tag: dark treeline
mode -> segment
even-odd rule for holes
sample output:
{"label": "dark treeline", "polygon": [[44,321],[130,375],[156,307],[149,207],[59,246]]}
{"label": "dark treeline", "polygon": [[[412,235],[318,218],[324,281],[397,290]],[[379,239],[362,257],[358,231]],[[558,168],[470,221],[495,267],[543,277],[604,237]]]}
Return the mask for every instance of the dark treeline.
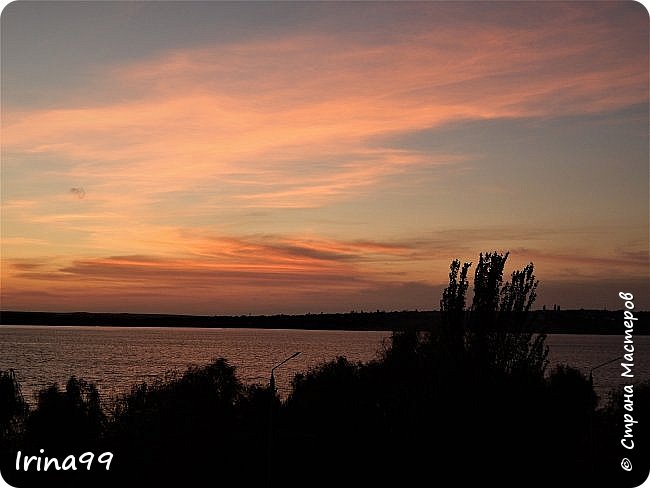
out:
{"label": "dark treeline", "polygon": [[[441,311],[358,311],[346,313],[327,313],[296,315],[271,315],[209,316],[149,314],[70,312],[72,313],[3,311],[0,314],[0,323],[8,325],[87,326],[144,327],[258,328],[277,329],[340,330],[364,330],[387,331],[412,329],[426,331],[434,327],[439,327],[443,320]],[[527,312],[528,320],[533,331],[548,333],[621,334],[623,330],[623,311],[589,310],[536,310]],[[650,312],[636,312],[640,323],[646,323],[650,316]],[[650,328],[639,328],[634,333],[639,335],[650,334]]]}
{"label": "dark treeline", "polygon": [[[0,374],[0,469],[5,479],[14,486],[266,486],[389,487],[442,486],[598,486],[617,487],[638,486],[648,474],[650,450],[650,381],[634,382],[632,411],[623,391],[615,391],[599,405],[592,383],[580,371],[564,364],[549,372],[545,336],[531,330],[528,311],[534,300],[537,286],[532,265],[514,273],[508,282],[502,278],[507,254],[482,254],[476,267],[471,305],[467,301],[469,263],[452,262],[448,286],[442,295],[440,325],[421,332],[413,329],[395,331],[381,355],[369,363],[352,363],[341,357],[295,377],[288,398],[282,402],[271,385],[245,385],[237,378],[235,370],[224,358],[156,383],[137,385],[104,410],[95,386],[74,377],[62,388],[54,384],[38,393],[36,408],[29,409],[20,394],[20,387],[11,371]],[[112,452],[114,456],[109,472],[96,462],[89,471],[77,463],[77,471],[15,471],[16,453],[39,456],[53,457],[78,456],[84,452]],[[631,451],[621,447],[626,413],[639,422],[629,426],[636,446]],[[621,468],[621,458],[628,457],[635,468],[628,473]]]}

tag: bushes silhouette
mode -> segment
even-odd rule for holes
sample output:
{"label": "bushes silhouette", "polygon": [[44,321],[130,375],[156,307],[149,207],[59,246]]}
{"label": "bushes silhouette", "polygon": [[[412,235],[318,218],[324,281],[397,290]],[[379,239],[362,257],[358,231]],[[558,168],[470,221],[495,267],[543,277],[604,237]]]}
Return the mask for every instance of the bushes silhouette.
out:
{"label": "bushes silhouette", "polygon": [[[591,486],[621,486],[620,471],[611,469],[613,459],[619,456],[623,414],[620,393],[601,411],[595,410],[595,394],[588,380],[578,370],[560,365],[540,384],[531,384],[514,375],[493,379],[489,386],[478,384],[470,368],[457,375],[445,369],[454,381],[437,381],[434,388],[423,386],[443,373],[431,372],[425,347],[416,350],[397,339],[395,350],[390,346],[381,359],[367,363],[352,363],[341,357],[295,377],[291,396],[279,406],[274,427],[273,486],[320,486],[407,486],[451,476],[462,486],[488,480],[501,486],[570,486],[587,481]],[[202,368],[194,368],[167,381],[137,386],[118,401],[110,415],[98,418],[93,412],[99,403],[88,384],[74,378],[64,392],[53,386],[41,391],[37,408],[31,413],[17,448],[33,452],[54,434],[63,434],[76,441],[56,438],[71,447],[115,453],[111,472],[31,473],[17,480],[8,479],[16,486],[43,486],[43,482],[73,486],[163,486],[203,484],[209,480],[227,485],[263,486],[267,480],[268,415],[271,397],[266,387],[241,385],[225,360],[218,360]],[[635,415],[644,418],[650,404],[650,384],[635,386]],[[15,453],[8,462],[3,458],[3,473],[12,472]],[[638,439],[647,439],[647,428],[638,427]],[[402,353],[411,357],[408,363],[398,361]],[[638,455],[647,454],[647,447],[642,444]],[[50,454],[58,449],[54,444],[47,449]]]}
{"label": "bushes silhouette", "polygon": [[4,444],[12,441],[20,430],[29,410],[27,405],[22,395],[20,386],[12,369],[7,371],[0,371],[0,410],[0,443]]}
{"label": "bushes silhouette", "polygon": [[7,464],[12,459],[22,443],[22,439],[24,431],[24,424],[29,412],[29,408],[22,395],[21,388],[14,371],[10,369],[6,371],[0,371],[0,472],[5,473]]}
{"label": "bushes silhouette", "polygon": [[[124,473],[136,473],[148,483],[154,478],[169,484],[174,480],[180,483],[199,482],[212,474],[222,480],[244,480],[249,476],[255,478],[256,472],[246,468],[249,451],[260,451],[256,447],[264,438],[259,432],[259,420],[250,415],[256,403],[265,399],[255,395],[256,390],[245,400],[246,390],[235,374],[235,368],[221,358],[206,366],[191,368],[181,376],[164,383],[160,382],[152,385],[142,384],[132,389],[131,393],[119,399],[112,414],[113,419],[109,433],[109,445],[123,461],[118,468]],[[248,418],[242,414],[248,410]]]}
{"label": "bushes silhouette", "polygon": [[94,384],[78,379],[73,376],[67,382],[65,391],[61,391],[55,383],[37,394],[37,408],[31,412],[27,420],[25,432],[25,439],[28,445],[46,449],[51,453],[69,454],[75,452],[82,452],[90,450],[97,445],[104,430],[106,419],[101,407],[99,394]]}
{"label": "bushes silhouette", "polygon": [[[650,416],[650,378],[641,381],[637,380],[633,385],[633,404],[626,407],[625,392],[622,387],[612,390],[604,409],[597,411],[593,428],[593,434],[595,447],[593,459],[593,471],[609,486],[639,486],[648,478],[650,470],[650,426],[648,420]],[[634,447],[632,451],[622,447],[621,441],[626,431],[625,414],[629,415],[639,423],[632,424]],[[620,464],[623,457],[629,458],[633,464],[633,469],[629,473],[622,470]]]}
{"label": "bushes silhouette", "polygon": [[[598,411],[593,385],[576,369],[562,364],[545,376],[547,363],[545,336],[531,334],[527,318],[538,285],[531,263],[504,282],[503,273],[508,254],[482,253],[475,272],[471,307],[466,307],[470,263],[451,262],[448,285],[441,299],[442,326],[424,331],[397,330],[375,361],[354,364],[342,356],[294,377],[290,396],[282,403],[268,387],[242,384],[225,358],[172,376],[165,381],[136,385],[104,415],[95,386],[72,377],[62,392],[55,384],[39,393],[37,409],[28,413],[12,373],[0,373],[0,420],[5,438],[12,432],[12,448],[35,449],[48,445],[53,449],[112,451],[116,457],[110,474],[80,473],[63,478],[51,474],[54,485],[64,479],[67,486],[151,486],[219,484],[230,486],[413,486],[453,479],[458,485],[485,484],[504,486],[621,486],[621,469],[616,470],[624,410],[621,393],[615,393],[607,407]],[[650,418],[650,382],[635,386],[635,416]],[[41,473],[13,482],[18,486],[42,486],[44,478]],[[648,439],[647,422],[637,426],[639,438]],[[648,457],[648,442],[639,444],[638,454]]]}

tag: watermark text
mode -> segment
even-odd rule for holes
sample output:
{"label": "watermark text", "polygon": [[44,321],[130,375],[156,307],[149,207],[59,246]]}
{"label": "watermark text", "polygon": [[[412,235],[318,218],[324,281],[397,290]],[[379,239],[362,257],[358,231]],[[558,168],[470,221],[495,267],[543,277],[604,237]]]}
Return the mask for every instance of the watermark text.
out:
{"label": "watermark text", "polygon": [[[634,339],[633,335],[635,322],[639,318],[634,316],[634,297],[632,293],[626,292],[619,292],[619,296],[624,302],[623,320],[624,330],[623,351],[624,349],[621,377],[630,378],[634,378]],[[627,450],[634,450],[634,437],[633,432],[634,426],[639,422],[633,418],[634,407],[633,396],[634,392],[632,383],[623,386],[623,407],[625,411],[623,417],[624,431],[620,441],[621,445]],[[632,467],[630,460],[628,458],[624,458],[621,463],[621,467],[626,471],[631,471]]]}
{"label": "watermark text", "polygon": [[[95,455],[91,452],[86,452],[77,457],[73,455],[69,455],[61,460],[55,457],[42,456],[44,453],[44,449],[39,449],[40,456],[34,456],[23,455],[21,451],[17,451],[15,466],[17,471],[23,470],[26,472],[30,470],[36,471],[61,470],[65,471],[70,470],[76,471],[79,464],[80,468],[84,467],[90,471]],[[113,456],[112,452],[103,452],[97,458],[98,464],[103,465],[108,472]]]}

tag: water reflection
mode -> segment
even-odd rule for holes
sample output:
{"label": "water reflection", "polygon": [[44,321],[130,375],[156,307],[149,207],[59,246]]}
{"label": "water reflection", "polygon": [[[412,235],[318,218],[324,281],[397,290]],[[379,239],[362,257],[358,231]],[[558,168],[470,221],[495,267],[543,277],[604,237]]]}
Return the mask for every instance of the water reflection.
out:
{"label": "water reflection", "polygon": [[[299,330],[87,327],[0,326],[0,369],[14,368],[21,383],[26,400],[33,402],[33,392],[55,382],[63,385],[72,374],[95,383],[105,399],[129,389],[135,383],[164,377],[167,372],[185,370],[188,366],[204,364],[220,356],[226,357],[237,369],[239,377],[246,382],[264,384],[268,382],[271,368],[280,360],[298,350],[303,353],[275,372],[279,395],[284,396],[290,391],[290,382],[294,375],[342,354],[352,361],[365,361],[373,359],[390,333],[374,331],[321,331]],[[615,335],[596,335],[554,334],[548,336],[550,368],[559,363],[571,364],[587,374],[591,368],[622,353],[622,337]],[[602,400],[610,389],[621,384],[620,364],[616,362],[594,371],[594,386]],[[635,336],[639,360],[635,366],[635,379],[650,378],[650,362],[642,359],[650,356],[650,336]]]}

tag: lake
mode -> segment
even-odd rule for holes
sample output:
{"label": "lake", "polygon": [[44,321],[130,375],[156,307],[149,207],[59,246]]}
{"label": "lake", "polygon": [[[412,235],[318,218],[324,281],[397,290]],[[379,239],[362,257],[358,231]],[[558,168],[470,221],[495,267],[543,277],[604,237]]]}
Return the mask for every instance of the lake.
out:
{"label": "lake", "polygon": [[[300,355],[281,366],[275,373],[279,392],[284,398],[290,391],[290,382],[294,375],[340,355],[352,361],[365,361],[375,358],[390,333],[382,331],[338,331],[316,330],[164,328],[30,326],[0,325],[0,369],[14,368],[22,387],[25,399],[33,405],[35,392],[56,381],[62,387],[71,375],[96,383],[105,403],[118,394],[127,392],[134,384],[162,377],[169,371],[182,371],[192,365],[203,365],[218,357],[224,357],[237,367],[238,376],[246,383],[268,384],[271,368],[295,352],[300,351]],[[552,334],[548,336],[550,368],[559,362],[573,365],[588,375],[590,369],[623,354],[623,335],[594,335]],[[599,395],[603,398],[611,388],[650,378],[650,336],[634,336],[635,354],[634,380],[621,378],[620,360],[594,371],[594,384]]]}

